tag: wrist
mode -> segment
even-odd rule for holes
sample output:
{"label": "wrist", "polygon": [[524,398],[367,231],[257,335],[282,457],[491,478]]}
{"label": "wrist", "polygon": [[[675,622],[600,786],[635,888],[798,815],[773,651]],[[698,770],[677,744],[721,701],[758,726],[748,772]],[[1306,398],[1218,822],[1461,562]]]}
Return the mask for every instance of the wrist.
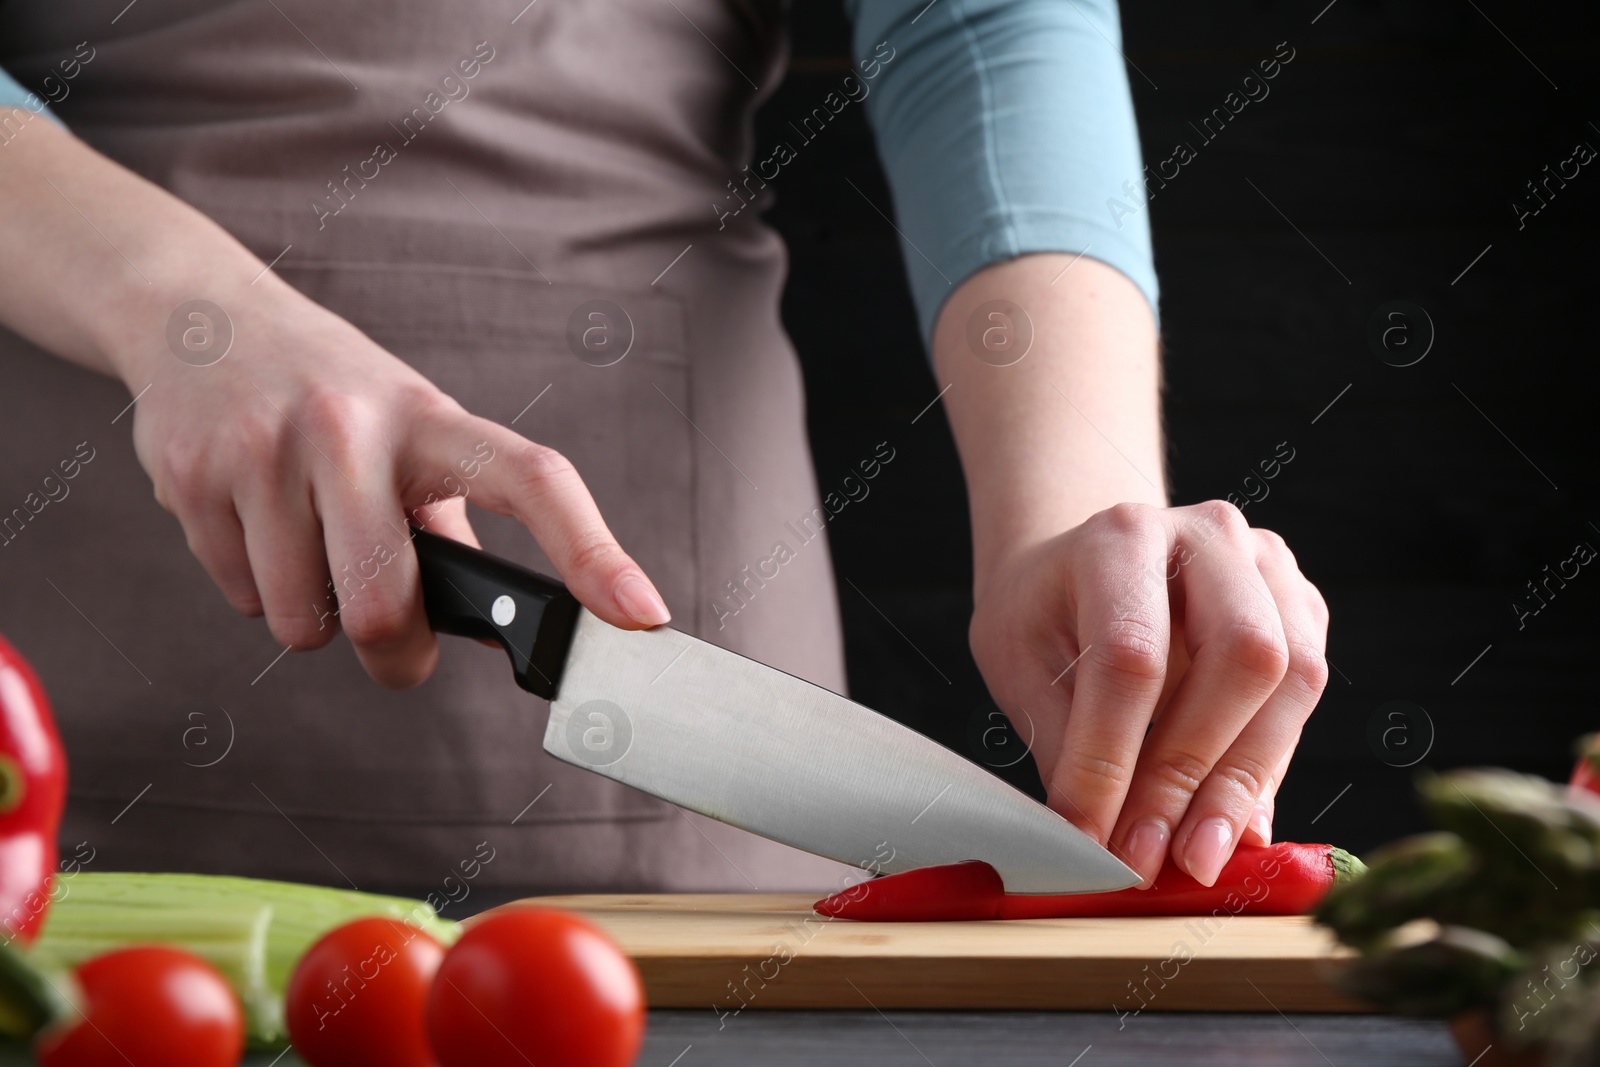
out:
{"label": "wrist", "polygon": [[982,597],[996,575],[1008,570],[1049,543],[1074,530],[1095,515],[1119,504],[1138,504],[1162,509],[1170,506],[1163,491],[1136,479],[1122,480],[1090,479],[1089,484],[1009,489],[1002,500],[1000,494],[974,493],[971,508],[973,535],[973,588],[975,602]]}
{"label": "wrist", "polygon": [[201,367],[220,359],[231,349],[235,335],[244,323],[284,321],[297,307],[316,306],[271,272],[261,273],[266,265],[229,238],[223,247],[211,246],[209,254],[148,257],[155,265],[143,271],[151,280],[121,287],[108,301],[103,314],[96,316],[90,334],[103,363],[136,395],[177,360]]}
{"label": "wrist", "polygon": [[[1166,507],[1159,399],[1159,363],[1153,319],[1143,295],[1124,275],[1098,261],[1058,255],[1028,255],[985,268],[964,281],[942,309],[933,339],[934,362],[946,412],[959,448],[969,494],[974,556],[974,593],[981,598],[994,579],[1094,515],[1121,502]],[[974,316],[993,322],[1001,338],[1029,337],[1026,349],[1005,359],[990,358],[986,333],[973,337]]]}

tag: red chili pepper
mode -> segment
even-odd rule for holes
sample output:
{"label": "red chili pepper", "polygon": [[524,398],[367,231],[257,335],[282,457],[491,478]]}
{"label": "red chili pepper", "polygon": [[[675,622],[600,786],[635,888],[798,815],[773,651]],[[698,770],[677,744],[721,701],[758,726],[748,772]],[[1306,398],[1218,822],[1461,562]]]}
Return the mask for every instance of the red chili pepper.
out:
{"label": "red chili pepper", "polygon": [[1149,890],[1129,889],[1106,893],[1054,895],[1005,894],[994,869],[978,861],[920,869],[873,879],[817,903],[814,910],[828,916],[875,921],[953,921],[987,919],[1233,914],[1288,915],[1305,913],[1316,905],[1331,886],[1365,870],[1358,858],[1326,844],[1277,843],[1266,847],[1240,845],[1212,887],[1204,887],[1168,861]]}
{"label": "red chili pepper", "polygon": [[1587,797],[1592,800],[1596,796],[1600,796],[1600,734],[1592,733],[1581,737],[1576,745],[1578,757],[1569,782],[1568,791],[1571,797]]}
{"label": "red chili pepper", "polygon": [[814,904],[814,910],[823,915],[869,921],[954,921],[998,918],[999,905],[1005,895],[1002,879],[991,865],[981,861],[967,861],[952,864],[919,868],[862,882]]}
{"label": "red chili pepper", "polygon": [[29,665],[5,639],[0,637],[0,939],[31,941],[41,926],[50,903],[51,879],[57,863],[57,834],[66,792],[66,760],[44,690]]}

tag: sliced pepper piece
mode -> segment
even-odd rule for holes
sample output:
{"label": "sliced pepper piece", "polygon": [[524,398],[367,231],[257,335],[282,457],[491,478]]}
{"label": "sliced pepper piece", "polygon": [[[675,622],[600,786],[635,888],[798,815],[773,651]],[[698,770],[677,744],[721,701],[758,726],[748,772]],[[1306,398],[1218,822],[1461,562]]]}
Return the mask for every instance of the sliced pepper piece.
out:
{"label": "sliced pepper piece", "polygon": [[996,894],[1001,880],[989,865],[977,861],[919,869],[870,880],[815,904],[817,912],[835,917],[875,921],[956,921],[995,918],[1011,919],[1128,916],[1174,916],[1224,914],[1291,915],[1304,913],[1316,906],[1332,885],[1358,875],[1365,868],[1355,856],[1327,844],[1279,843],[1263,847],[1240,845],[1212,887],[1204,887],[1169,860],[1148,890],[1128,889],[1106,893],[1048,895]]}

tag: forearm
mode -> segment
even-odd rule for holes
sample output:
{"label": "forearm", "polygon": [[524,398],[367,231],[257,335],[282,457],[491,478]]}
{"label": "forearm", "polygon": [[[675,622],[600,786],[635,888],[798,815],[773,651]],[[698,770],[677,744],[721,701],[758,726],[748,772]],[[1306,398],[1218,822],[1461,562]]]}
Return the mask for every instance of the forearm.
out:
{"label": "forearm", "polygon": [[291,290],[271,274],[251,284],[264,265],[215,223],[166,191],[118,165],[55,125],[39,121],[0,150],[0,322],[53,354],[122,379],[137,391],[147,381],[150,364],[166,354],[166,323],[173,310],[186,301],[204,297],[225,307],[283,299]]}
{"label": "forearm", "polygon": [[[995,566],[1015,553],[1048,540],[1120,501],[1166,505],[1159,398],[1160,373],[1155,326],[1146,298],[1123,274],[1095,260],[1054,253],[1023,256],[979,271],[957,289],[938,316],[933,342],[935,370],[955,436],[967,481],[973,531],[975,584],[980,594]],[[1025,357],[1010,365],[996,366],[1008,356],[980,358],[969,342],[969,321],[982,304],[1006,299],[1023,309],[1031,322],[1034,339]],[[985,325],[1005,330],[1006,324],[985,318]]]}

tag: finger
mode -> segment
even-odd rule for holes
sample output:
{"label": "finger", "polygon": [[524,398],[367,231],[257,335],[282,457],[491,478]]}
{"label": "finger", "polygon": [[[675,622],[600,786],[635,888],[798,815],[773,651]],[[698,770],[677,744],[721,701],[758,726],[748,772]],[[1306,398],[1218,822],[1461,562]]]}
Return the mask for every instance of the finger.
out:
{"label": "finger", "polygon": [[213,452],[187,447],[166,452],[153,482],[157,502],[176,517],[184,530],[188,547],[236,611],[252,616],[262,615],[262,601],[251,571],[242,525],[234,503],[231,484],[215,469]]}
{"label": "finger", "polygon": [[245,481],[237,490],[236,505],[243,529],[246,552],[270,630],[278,643],[300,651],[326,645],[339,631],[337,599],[333,596],[319,521],[302,483],[286,475]]}
{"label": "finger", "polygon": [[260,616],[263,612],[263,602],[252,573],[242,525],[231,498],[225,495],[212,495],[180,511],[177,515],[185,533],[188,547],[236,611],[247,616]]}
{"label": "finger", "polygon": [[1272,839],[1272,822],[1275,809],[1275,796],[1270,788],[1261,798],[1257,799],[1240,835],[1240,844],[1262,847],[1270,846]]}
{"label": "finger", "polygon": [[[1263,537],[1258,566],[1277,606],[1286,636],[1287,670],[1279,685],[1217,763],[1196,794],[1175,839],[1187,843],[1198,827],[1221,823],[1241,829],[1256,816],[1258,803],[1272,797],[1271,780],[1259,782],[1260,768],[1271,768],[1272,778],[1281,777],[1306,722],[1325,688],[1328,670],[1324,654],[1326,639],[1326,611],[1315,588],[1301,576],[1281,538],[1272,535]],[[1204,856],[1189,862],[1202,864]]]}
{"label": "finger", "polygon": [[429,531],[477,548],[481,545],[467,517],[466,510],[467,498],[463,495],[453,495],[441,501],[411,509],[409,515],[412,523]]}
{"label": "finger", "polygon": [[[419,506],[408,511],[411,524],[471,546],[481,548],[481,544],[466,515],[466,496],[456,495],[434,503]],[[493,640],[482,637],[473,639],[487,647],[499,649],[501,645]]]}
{"label": "finger", "polygon": [[[438,647],[424,610],[416,557],[392,475],[385,462],[373,458],[370,449],[351,447],[329,455],[338,457],[342,470],[329,463],[314,464],[312,480],[317,506],[322,518],[325,550],[338,593],[341,624],[366,672],[381,684],[395,689],[421,684],[432,672],[438,660]],[[354,446],[363,434],[358,421],[348,429]]]}
{"label": "finger", "polygon": [[1250,804],[1232,820],[1217,817],[1181,823],[1195,794],[1218,761],[1281,682],[1287,667],[1287,644],[1277,610],[1258,573],[1252,533],[1235,507],[1216,502],[1185,510],[1176,539],[1185,613],[1185,636],[1192,661],[1169,705],[1146,739],[1116,831],[1131,864],[1149,882],[1158,873],[1166,855],[1154,843],[1167,833],[1173,857],[1198,881],[1210,886],[1232,852],[1256,796],[1262,792],[1279,751],[1262,764],[1230,764],[1252,796]]}
{"label": "finger", "polygon": [[464,447],[481,456],[485,445],[491,458],[480,463],[471,498],[488,509],[516,518],[530,531],[577,599],[603,620],[621,628],[636,629],[667,623],[671,614],[640,566],[621,548],[603,520],[594,501],[573,465],[558,452],[527,440],[497,424],[464,413],[426,431],[420,446],[424,456],[449,458]]}
{"label": "finger", "polygon": [[1170,546],[1165,525],[1150,518],[1154,510],[1130,505],[1103,512],[1085,547],[1084,563],[1068,576],[1070,607],[1076,619],[1081,653],[1059,756],[1046,787],[1049,805],[1100,842],[1109,841],[1136,765],[1140,747],[1164,685],[1170,637],[1170,620],[1165,575]]}
{"label": "finger", "polygon": [[1298,746],[1298,736],[1290,750],[1285,754],[1271,778],[1268,791],[1256,801],[1255,808],[1247,822],[1241,837],[1243,843],[1264,847],[1272,843],[1272,829],[1275,812],[1275,797],[1282,784],[1283,778],[1293,754],[1293,748]]}

